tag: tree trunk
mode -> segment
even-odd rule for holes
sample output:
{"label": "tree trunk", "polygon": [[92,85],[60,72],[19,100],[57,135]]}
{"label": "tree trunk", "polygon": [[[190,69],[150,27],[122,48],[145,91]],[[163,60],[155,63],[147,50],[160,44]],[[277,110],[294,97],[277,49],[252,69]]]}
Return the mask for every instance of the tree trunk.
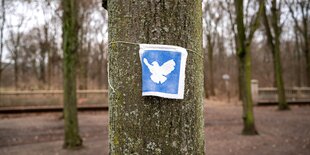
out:
{"label": "tree trunk", "polygon": [[[204,154],[204,129],[203,106],[203,63],[202,40],[202,10],[201,1],[179,1],[169,0],[163,1],[141,0],[132,1],[108,0],[109,16],[109,97],[109,116],[110,114],[109,131],[110,154]],[[123,41],[137,43],[146,43],[175,45],[193,50],[188,50],[189,55],[187,60],[184,99],[180,100],[167,99],[156,97],[142,97],[141,80],[141,68],[139,54],[139,46],[125,43],[117,43],[114,41]]]}
{"label": "tree trunk", "polygon": [[295,74],[297,75],[296,79],[296,83],[294,84],[298,87],[301,87],[302,86],[301,71],[301,61],[300,46],[298,34],[298,32],[297,28],[294,29],[295,41],[295,47],[294,45],[295,50],[294,54],[295,60],[295,72],[296,70]]}
{"label": "tree trunk", "polygon": [[213,67],[213,48],[214,48],[213,44],[211,40],[211,36],[209,35],[207,35],[208,51],[208,58],[209,64],[208,62],[209,66],[208,64],[209,68],[208,66],[209,74],[209,82],[210,88],[209,86],[210,92],[210,96],[215,96],[214,84]]}
{"label": "tree trunk", "polygon": [[[207,53],[208,52],[205,52],[204,63],[204,90],[205,98],[209,98],[210,96],[208,90],[209,90],[208,86],[209,87],[208,77],[209,79],[208,75],[208,71],[207,67],[208,68]],[[202,50],[206,51],[208,50],[204,49]]]}
{"label": "tree trunk", "polygon": [[82,140],[79,135],[78,121],[77,114],[77,109],[76,86],[76,68],[77,56],[78,38],[77,34],[78,30],[77,17],[78,9],[77,0],[62,0],[63,12],[63,40],[64,62],[64,111],[63,109],[64,115],[64,124],[65,132],[64,147],[69,149],[78,147],[82,145]]}
{"label": "tree trunk", "polygon": [[98,66],[97,70],[98,78],[97,77],[98,82],[97,80],[98,85],[98,89],[103,89],[103,80],[102,82],[103,78],[103,71],[102,73],[103,66],[103,62],[101,61],[103,61],[100,55],[101,55],[101,52],[100,52],[97,64]]}
{"label": "tree trunk", "polygon": [[[254,135],[258,134],[258,133],[255,126],[253,110],[253,102],[251,92],[251,55],[250,50],[251,36],[250,39],[246,37],[245,32],[243,12],[243,0],[235,0],[236,20],[237,28],[238,50],[237,52],[239,67],[238,66],[239,72],[239,83],[241,95],[241,97],[243,104],[243,119],[244,127],[242,133],[245,135]],[[256,31],[250,31],[253,33]]]}
{"label": "tree trunk", "polygon": [[[304,53],[306,62],[306,68],[307,82],[307,86],[310,86],[310,52],[309,45],[310,47],[309,43],[309,40],[307,34],[306,35],[304,34],[304,43],[305,41],[304,46],[304,51],[303,49]],[[307,32],[303,32],[305,33]]]}
{"label": "tree trunk", "polygon": [[88,61],[89,53],[91,49],[91,45],[90,42],[88,42],[87,49],[83,49],[81,50],[80,67],[80,74],[81,72],[80,79],[80,84],[79,89],[82,90],[87,90],[88,88]]}
{"label": "tree trunk", "polygon": [[19,73],[18,58],[18,53],[19,52],[15,51],[15,55],[13,59],[14,61],[14,78],[15,90],[19,89]]}
{"label": "tree trunk", "polygon": [[3,36],[4,28],[6,20],[5,16],[6,16],[5,4],[5,0],[1,0],[1,10],[2,16],[1,14],[2,19],[0,31],[0,87],[1,89],[2,77],[2,73],[4,69],[1,67],[3,67],[2,64],[3,48],[3,38],[4,38]]}
{"label": "tree trunk", "polygon": [[[88,48],[86,49],[81,49],[79,53],[79,58],[78,62],[79,61],[78,65],[79,71],[78,73],[79,85],[78,89],[82,90],[86,90],[88,87],[88,82],[87,84],[88,76]],[[81,41],[80,43],[82,43]]]}
{"label": "tree trunk", "polygon": [[254,135],[258,134],[258,133],[255,126],[253,108],[253,103],[251,91],[251,62],[250,47],[246,47],[245,50],[245,55],[239,55],[240,69],[239,67],[240,81],[241,81],[240,85],[242,96],[241,96],[243,104],[243,119],[244,127],[242,131],[243,135]]}
{"label": "tree trunk", "polygon": [[40,55],[39,70],[39,81],[42,82],[43,86],[46,82],[45,71],[45,55],[46,49],[47,48],[43,47],[41,49]]}
{"label": "tree trunk", "polygon": [[[277,4],[276,0],[273,0],[271,9],[272,15],[272,25],[269,25],[268,18],[266,13],[265,6],[264,9],[263,14],[264,20],[263,18],[266,31],[268,43],[272,53],[273,59],[275,81],[278,93],[278,106],[279,110],[286,110],[290,109],[286,101],[284,84],[283,82],[282,69],[281,65],[280,48],[280,39],[281,29],[279,25],[279,18]],[[273,37],[272,31],[273,29],[274,35]]]}
{"label": "tree trunk", "polygon": [[104,61],[102,63],[102,74],[101,72],[102,80],[102,88],[104,89],[108,89],[108,74],[107,70],[108,64],[107,66],[108,63],[106,58],[102,58],[104,59],[100,61]]}
{"label": "tree trunk", "polygon": [[106,56],[105,56],[107,51],[105,50],[105,46],[106,46],[102,40],[102,42],[99,46],[99,51],[100,49],[98,59],[98,75],[99,73],[98,80],[99,89],[108,89],[108,74],[107,69],[108,65]]}
{"label": "tree trunk", "polygon": [[[302,17],[303,29],[304,47],[304,51],[306,62],[307,81],[307,86],[310,86],[310,46],[310,42],[309,37],[310,39],[310,33],[308,31],[308,27],[309,29],[308,25],[310,20],[308,16],[307,17],[308,13],[303,13],[303,19]],[[307,6],[305,10],[308,11],[309,11],[310,4],[309,4],[310,2],[306,2],[306,6]]]}
{"label": "tree trunk", "polygon": [[48,89],[51,89],[52,77],[52,64],[53,66],[52,61],[52,52],[51,54],[52,50],[50,48],[48,51],[48,57],[47,72],[47,81]]}

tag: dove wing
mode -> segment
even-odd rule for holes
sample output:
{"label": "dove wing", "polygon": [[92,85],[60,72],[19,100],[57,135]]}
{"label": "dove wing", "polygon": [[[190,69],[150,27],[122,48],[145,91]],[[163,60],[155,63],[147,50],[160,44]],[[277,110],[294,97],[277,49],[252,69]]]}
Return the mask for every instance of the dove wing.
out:
{"label": "dove wing", "polygon": [[145,57],[143,60],[146,65],[149,69],[152,74],[154,74],[153,66],[150,64],[149,63],[147,59]]}
{"label": "dove wing", "polygon": [[166,62],[160,67],[160,70],[163,76],[164,74],[165,76],[169,74],[175,69],[175,65],[176,65],[173,59],[170,60]]}

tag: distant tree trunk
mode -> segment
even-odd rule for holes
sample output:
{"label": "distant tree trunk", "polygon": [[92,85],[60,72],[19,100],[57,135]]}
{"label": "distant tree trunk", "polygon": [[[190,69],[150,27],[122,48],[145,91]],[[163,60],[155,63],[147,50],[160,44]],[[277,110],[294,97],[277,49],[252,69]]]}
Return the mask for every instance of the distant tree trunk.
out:
{"label": "distant tree trunk", "polygon": [[215,96],[214,82],[213,67],[213,54],[214,44],[211,40],[211,36],[209,33],[207,36],[208,52],[208,58],[209,64],[208,62],[209,78],[209,82],[210,96]]}
{"label": "distant tree trunk", "polygon": [[[78,62],[78,70],[79,68],[78,75],[79,83],[78,89],[82,90],[86,90],[88,86],[87,80],[88,80],[88,51],[90,47],[90,43],[89,42],[86,49],[81,46],[78,48],[82,48],[79,50],[78,57],[79,55]],[[81,41],[78,43],[83,44],[83,42]],[[83,31],[80,33],[84,33]]]}
{"label": "distant tree trunk", "polygon": [[[310,8],[310,1],[297,1],[290,2],[286,0],[287,1],[285,1],[288,7],[295,24],[296,29],[302,34],[303,40],[303,51],[306,63],[306,68],[307,82],[307,86],[310,86],[310,34],[309,30],[310,14],[309,12]],[[297,16],[301,16],[301,25],[300,22],[297,18]],[[294,5],[296,10],[293,10],[293,7]]]}
{"label": "distant tree trunk", "polygon": [[102,68],[103,70],[103,65],[102,60],[103,62],[102,58],[99,58],[97,65],[98,63],[98,71],[97,72],[98,76],[97,80],[98,78],[98,89],[102,89],[103,87],[103,80],[102,82],[103,77],[103,73]]}
{"label": "distant tree trunk", "polygon": [[48,52],[48,56],[47,71],[47,81],[48,89],[51,89],[52,77],[52,55],[51,51],[52,53],[51,48]]}
{"label": "distant tree trunk", "polygon": [[[243,6],[243,0],[235,0],[236,19],[237,29],[237,37],[238,41],[237,42],[238,50],[237,52],[239,67],[238,66],[239,72],[239,87],[240,85],[239,91],[240,91],[242,95],[241,96],[243,104],[243,117],[244,127],[242,133],[246,135],[254,135],[258,134],[258,133],[255,126],[253,110],[253,102],[251,92],[251,54],[250,49],[251,41],[257,28],[259,24],[259,16],[261,12],[261,6],[256,14],[255,22],[251,25],[250,29],[250,33],[248,37],[245,34],[246,30],[245,29],[244,23]],[[262,1],[259,2],[262,3]]]}
{"label": "distant tree trunk", "polygon": [[45,63],[46,59],[46,54],[49,53],[50,48],[49,44],[49,40],[48,29],[47,25],[44,25],[43,29],[44,33],[44,39],[40,44],[41,48],[40,55],[40,62],[39,66],[40,70],[40,76],[39,80],[41,81],[43,85],[45,85],[47,81],[46,74],[46,67]]}
{"label": "distant tree trunk", "polygon": [[[203,103],[203,63],[202,40],[202,5],[201,1],[183,1],[167,0],[163,1],[143,0],[130,1],[108,0],[109,16],[109,90],[109,113],[110,117],[109,130],[110,154],[204,154],[204,134]],[[138,43],[165,44],[181,46],[195,51],[188,51],[188,56],[186,69],[185,92],[185,98],[181,100],[166,99],[157,97],[142,97],[141,78],[141,68],[139,54],[139,47],[135,45],[120,43],[112,43],[116,41],[124,41]]]}
{"label": "distant tree trunk", "polygon": [[[210,96],[208,90],[209,90],[208,86],[209,88],[208,84],[209,86],[208,77],[209,79],[208,74],[208,68],[207,70],[208,66],[208,62],[206,54],[207,56],[208,52],[207,52],[205,52],[204,63],[204,90],[205,98],[209,98]],[[202,50],[206,51],[208,50],[204,49]]]}
{"label": "distant tree trunk", "polygon": [[102,61],[101,59],[102,63],[102,74],[101,72],[102,80],[101,78],[102,82],[102,88],[104,89],[108,89],[108,77],[107,66],[108,68],[107,63],[107,59],[105,58],[104,57]]}
{"label": "distant tree trunk", "polygon": [[39,70],[39,77],[40,83],[41,81],[43,85],[44,84],[46,83],[45,72],[45,54],[46,52],[44,47],[43,49],[41,49],[40,55]]}
{"label": "distant tree trunk", "polygon": [[298,34],[298,30],[295,28],[294,32],[295,34],[295,58],[296,56],[295,64],[296,76],[297,74],[296,82],[296,86],[298,87],[302,87],[301,70],[302,65],[301,64],[301,59],[300,46]]}
{"label": "distant tree trunk", "polygon": [[[286,101],[284,84],[282,74],[282,70],[280,52],[280,40],[281,28],[279,25],[279,8],[277,8],[277,2],[276,0],[272,0],[272,5],[271,9],[272,17],[272,25],[270,26],[267,15],[266,10],[264,5],[263,18],[267,36],[268,43],[272,53],[273,58],[274,72],[276,85],[278,92],[278,106],[279,110],[286,110],[290,109]],[[273,35],[272,33],[271,31],[273,31]]]}
{"label": "distant tree trunk", "polygon": [[63,109],[64,116],[65,132],[64,147],[69,149],[78,147],[82,145],[82,140],[79,135],[79,131],[77,113],[77,108],[76,85],[76,70],[78,39],[78,34],[77,36],[78,28],[78,24],[77,19],[78,9],[77,0],[62,0],[63,14],[63,41],[64,63],[64,111]]}
{"label": "distant tree trunk", "polygon": [[1,89],[2,77],[2,73],[4,69],[3,68],[2,64],[3,48],[3,36],[4,28],[6,20],[5,16],[6,16],[5,4],[5,0],[1,0],[1,18],[2,20],[0,30],[0,87]]}
{"label": "distant tree trunk", "polygon": [[14,61],[14,79],[15,89],[16,91],[19,87],[19,71],[18,56],[18,51],[15,51],[15,54],[13,59]]}
{"label": "distant tree trunk", "polygon": [[80,52],[80,67],[79,65],[80,71],[80,76],[79,89],[82,90],[87,90],[88,88],[88,60],[89,54],[88,54],[91,48],[91,46],[90,41],[87,45],[87,49],[82,49]]}
{"label": "distant tree trunk", "polygon": [[108,77],[107,68],[107,58],[105,56],[105,45],[103,40],[100,45],[99,43],[99,48],[98,65],[98,85],[99,89],[108,89],[108,82],[107,75]]}
{"label": "distant tree trunk", "polygon": [[[310,46],[309,48],[310,44],[309,46],[310,42],[309,39],[310,33],[308,37],[307,33],[308,34],[307,30],[308,31],[306,27],[305,30],[305,31],[303,35],[304,41],[305,42],[304,45],[303,49],[305,57],[306,63],[307,80],[307,86],[310,86],[310,48],[309,50]],[[304,25],[308,27],[307,24],[304,24]]]}
{"label": "distant tree trunk", "polygon": [[[305,56],[306,62],[307,80],[307,86],[310,86],[310,38],[309,25],[308,25],[310,21],[310,16],[309,12],[310,8],[310,2],[305,0],[303,8],[302,6],[302,17],[303,33],[304,45],[303,49]],[[302,3],[301,1],[300,6]]]}

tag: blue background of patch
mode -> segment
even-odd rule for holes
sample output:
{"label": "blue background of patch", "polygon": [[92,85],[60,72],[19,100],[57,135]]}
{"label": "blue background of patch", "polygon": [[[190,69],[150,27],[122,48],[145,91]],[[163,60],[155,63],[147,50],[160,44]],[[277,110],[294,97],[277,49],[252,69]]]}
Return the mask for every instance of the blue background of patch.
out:
{"label": "blue background of patch", "polygon": [[[142,91],[145,92],[157,92],[173,94],[178,94],[179,81],[180,73],[181,53],[179,52],[175,52],[160,50],[145,50],[145,51],[142,55],[141,61],[142,65]],[[164,83],[160,84],[161,83],[158,84],[152,81],[150,76],[152,75],[152,74],[149,69],[145,64],[143,60],[145,57],[151,65],[153,61],[157,61],[159,64],[159,66],[161,66],[166,62],[172,59],[176,62],[175,68],[171,73],[167,75],[167,79]]]}

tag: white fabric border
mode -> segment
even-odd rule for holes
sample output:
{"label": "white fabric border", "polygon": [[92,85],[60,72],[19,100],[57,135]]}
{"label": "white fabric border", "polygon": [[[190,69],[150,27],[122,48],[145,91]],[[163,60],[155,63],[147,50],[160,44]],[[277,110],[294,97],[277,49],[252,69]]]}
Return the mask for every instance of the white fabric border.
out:
{"label": "white fabric border", "polygon": [[185,78],[185,72],[187,56],[188,54],[186,49],[178,46],[169,45],[153,44],[139,44],[140,48],[139,53],[141,62],[142,64],[142,55],[145,51],[146,50],[162,50],[181,53],[181,58],[180,71],[179,82],[178,86],[179,86],[177,94],[164,93],[160,92],[144,92],[143,91],[142,96],[156,96],[173,99],[184,99]]}

